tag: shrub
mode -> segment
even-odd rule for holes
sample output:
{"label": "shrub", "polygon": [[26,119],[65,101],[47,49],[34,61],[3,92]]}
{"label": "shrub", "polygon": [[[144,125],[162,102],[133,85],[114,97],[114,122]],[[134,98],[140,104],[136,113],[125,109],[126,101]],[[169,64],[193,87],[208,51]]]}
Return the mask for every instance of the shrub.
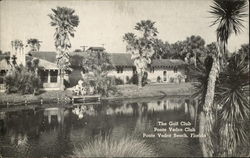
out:
{"label": "shrub", "polygon": [[174,77],[170,77],[170,83],[174,83],[174,79],[175,81]]}
{"label": "shrub", "polygon": [[118,85],[123,85],[124,83],[124,81],[123,80],[119,78],[115,78],[115,84]]}
{"label": "shrub", "polygon": [[41,82],[38,76],[34,74],[36,73],[31,71],[30,71],[26,68],[22,66],[20,66],[13,69],[8,71],[8,72],[4,78],[4,80],[6,84],[6,93],[14,93],[19,92],[23,94],[35,94],[37,91],[41,86]]}
{"label": "shrub", "polygon": [[136,72],[134,75],[133,73],[133,76],[129,79],[128,83],[131,84],[138,84],[138,77]]}
{"label": "shrub", "polygon": [[157,78],[157,82],[161,82],[161,77],[159,75]]}
{"label": "shrub", "polygon": [[143,140],[139,140],[131,137],[125,137],[118,140],[115,140],[109,137],[107,137],[103,139],[99,137],[93,141],[89,143],[86,144],[80,148],[75,148],[73,157],[152,157],[156,156],[153,151]]}
{"label": "shrub", "polygon": [[117,89],[115,86],[115,80],[112,78],[108,76],[108,72],[113,69],[114,69],[114,66],[112,64],[111,59],[108,53],[106,52],[87,52],[86,56],[83,58],[82,63],[82,69],[90,73],[86,73],[84,80],[85,84],[91,86],[95,88],[95,93],[101,94],[102,96],[106,96],[113,95],[117,93]]}
{"label": "shrub", "polygon": [[[128,82],[130,84],[138,84],[138,74],[137,73],[133,74],[133,75]],[[142,78],[142,85],[148,84],[147,83],[148,79],[147,81],[148,76],[149,75],[145,72]]]}
{"label": "shrub", "polygon": [[83,81],[84,81],[84,85],[88,90],[90,87],[94,87],[95,94],[101,94],[103,96],[109,96],[113,95],[118,94],[118,91],[115,85],[115,79],[111,77],[109,77],[105,75],[101,75],[97,73],[93,74],[87,74]]}
{"label": "shrub", "polygon": [[126,76],[126,83],[128,83],[130,79],[129,76]]}

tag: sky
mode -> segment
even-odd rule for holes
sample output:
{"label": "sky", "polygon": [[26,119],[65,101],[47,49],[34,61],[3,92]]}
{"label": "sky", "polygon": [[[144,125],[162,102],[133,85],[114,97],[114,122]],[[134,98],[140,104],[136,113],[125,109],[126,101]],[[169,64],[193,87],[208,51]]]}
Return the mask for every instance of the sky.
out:
{"label": "sky", "polygon": [[[216,26],[209,27],[214,19],[212,19],[209,11],[212,0],[98,0],[75,0],[50,0],[2,0],[0,3],[0,50],[7,51],[11,50],[10,42],[15,39],[19,39],[25,42],[30,38],[36,38],[42,41],[40,51],[55,51],[54,38],[55,27],[50,26],[50,19],[47,14],[52,13],[51,8],[62,7],[68,7],[75,9],[76,13],[79,17],[80,22],[78,27],[76,28],[75,37],[71,39],[72,46],[71,50],[80,49],[80,46],[104,46],[107,51],[111,53],[126,53],[126,44],[122,39],[123,35],[128,32],[137,33],[134,29],[135,24],[140,21],[149,19],[155,22],[155,25],[159,33],[157,37],[170,43],[183,40],[192,35],[199,35],[204,38],[207,44],[216,41]],[[239,36],[232,35],[229,40],[228,44],[228,48],[231,52],[239,49],[242,44],[249,43],[249,18],[248,16],[243,24],[245,27]]]}

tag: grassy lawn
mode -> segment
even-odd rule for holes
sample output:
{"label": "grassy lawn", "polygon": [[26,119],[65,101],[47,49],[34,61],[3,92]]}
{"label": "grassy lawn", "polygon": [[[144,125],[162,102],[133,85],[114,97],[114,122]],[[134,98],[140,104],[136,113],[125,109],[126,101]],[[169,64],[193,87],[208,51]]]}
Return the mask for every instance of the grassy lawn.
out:
{"label": "grassy lawn", "polygon": [[22,95],[17,93],[13,94],[9,94],[3,93],[0,94],[0,100],[2,103],[5,102],[24,102],[25,100],[30,101],[35,101],[39,100],[44,99],[50,100],[59,98],[61,100],[67,97],[72,95],[71,91],[67,90],[65,91],[53,90],[51,91],[45,91],[40,93],[42,94],[36,95],[28,94]]}
{"label": "grassy lawn", "polygon": [[159,96],[170,95],[190,95],[194,91],[194,87],[190,84],[192,83],[182,83],[178,84],[151,84],[147,85],[140,89],[138,89],[138,86],[134,85],[119,85],[118,88],[119,92],[121,92],[121,96],[124,97],[128,98],[141,97]]}
{"label": "grassy lawn", "polygon": [[[119,95],[114,97],[110,97],[111,99],[114,98],[127,98],[148,97],[156,96],[175,95],[190,95],[193,91],[193,86],[189,83],[183,83],[179,84],[151,84],[147,85],[140,89],[139,90],[137,85],[121,85],[117,86],[120,93]],[[62,100],[68,97],[68,96],[72,96],[72,91],[70,90],[61,91],[57,90],[59,91],[47,91],[43,92],[40,94],[35,96],[31,94],[27,95],[15,94],[9,94],[1,93],[0,96],[0,100],[1,104],[5,104],[7,102],[13,103],[14,102],[18,102],[31,101],[29,102],[36,101],[40,101],[41,99],[48,100],[54,100],[58,99]]]}

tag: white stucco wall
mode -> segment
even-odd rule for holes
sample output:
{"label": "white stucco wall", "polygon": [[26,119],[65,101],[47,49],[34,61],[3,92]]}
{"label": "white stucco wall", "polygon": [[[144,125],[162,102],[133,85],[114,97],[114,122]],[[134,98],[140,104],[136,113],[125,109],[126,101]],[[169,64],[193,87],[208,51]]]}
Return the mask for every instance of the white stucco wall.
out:
{"label": "white stucco wall", "polygon": [[[151,71],[147,70],[148,75],[148,79],[153,83],[156,83],[157,81],[157,77],[160,76],[161,80],[161,82],[165,83],[169,83],[173,82],[174,83],[185,82],[186,75],[185,74],[185,68],[177,68],[177,72],[174,72],[174,68],[154,68],[154,72],[149,72]],[[123,72],[118,73],[116,69],[113,70],[108,73],[108,76],[113,76],[117,78],[119,78],[125,82],[123,83],[127,83],[127,77],[129,77],[129,80],[133,75],[133,69],[131,68],[123,68]],[[166,71],[166,81],[164,81],[164,76],[163,72]],[[180,81],[178,78],[179,74],[180,76],[184,76],[183,77]],[[171,81],[171,78],[173,78],[173,81]]]}
{"label": "white stucco wall", "polygon": [[129,77],[129,80],[133,75],[133,69],[131,68],[123,68],[123,72],[121,73],[117,73],[117,71],[115,70],[110,71],[108,74],[110,76],[116,76],[114,77],[119,78],[125,82],[123,83],[127,83],[127,79],[125,78]]}
{"label": "white stucco wall", "polygon": [[[173,82],[179,82],[178,77],[179,75],[183,76],[183,80],[182,78],[181,82],[185,82],[185,78],[184,80],[185,74],[185,69],[183,68],[178,68],[176,73],[175,71],[174,73],[174,69],[172,68],[154,68],[154,72],[152,71],[153,72],[148,71],[148,79],[152,82],[157,82],[158,75],[160,77],[162,82],[168,82],[167,83],[171,82],[171,78],[175,79],[174,80]],[[164,81],[164,71],[166,71],[166,80]]]}
{"label": "white stucco wall", "polygon": [[[178,68],[176,73],[173,68],[154,68],[154,72],[147,71],[148,75],[148,79],[152,82],[157,82],[157,77],[160,76],[162,82],[171,83],[169,82],[177,83],[181,82],[185,82],[185,68]],[[125,84],[126,83],[127,83],[126,77],[128,76],[130,79],[133,75],[133,69],[131,68],[124,68],[123,71],[123,73],[117,73],[117,71],[116,70],[110,71],[108,75],[110,76],[114,76],[123,80]],[[163,72],[166,71],[166,81],[164,81],[164,77]],[[180,81],[178,78],[179,74],[180,76],[184,76],[183,77]],[[171,82],[171,78],[173,78],[172,80]]]}

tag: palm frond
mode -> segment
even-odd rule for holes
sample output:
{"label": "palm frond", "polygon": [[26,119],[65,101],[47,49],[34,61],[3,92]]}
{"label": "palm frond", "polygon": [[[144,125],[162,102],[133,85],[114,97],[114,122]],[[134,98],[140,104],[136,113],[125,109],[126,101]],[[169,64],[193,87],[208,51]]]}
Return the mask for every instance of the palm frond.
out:
{"label": "palm frond", "polygon": [[245,86],[249,86],[249,79],[248,77],[249,73],[248,64],[245,64],[246,60],[246,56],[241,57],[238,53],[232,57],[231,58],[228,65],[224,71],[220,74],[219,81],[216,88],[216,99],[217,103],[223,106],[221,116],[222,114],[222,119],[226,121],[226,120],[237,121],[244,120],[248,117],[250,109],[248,102],[247,96],[245,90]]}
{"label": "palm frond", "polygon": [[246,12],[247,8],[247,1],[245,0],[214,0],[213,6],[212,4],[209,13],[213,14],[215,19],[212,23],[211,25],[219,24],[219,25],[216,31],[217,33],[217,40],[223,42],[227,43],[228,39],[233,32],[237,34],[241,32],[243,27],[242,23],[244,20],[243,18],[247,16]]}
{"label": "palm frond", "polygon": [[189,74],[192,78],[196,78],[197,79],[197,83],[194,84],[195,90],[195,92],[192,97],[194,97],[198,99],[199,101],[199,106],[203,106],[205,100],[205,96],[207,91],[208,78],[210,70],[211,70],[212,64],[212,60],[211,56],[207,56],[203,64],[200,60],[196,67],[191,65],[189,67]]}
{"label": "palm frond", "polygon": [[55,30],[56,30],[54,35],[55,39],[55,47],[58,49],[64,50],[68,50],[71,46],[70,39],[69,41],[69,36],[74,37],[74,31],[75,33],[74,27],[77,27],[79,24],[79,18],[78,16],[73,13],[75,13],[74,9],[69,8],[65,7],[57,7],[56,9],[52,9],[52,12],[54,13],[47,15],[50,17],[51,21],[51,23],[50,21],[51,26],[56,27]]}

